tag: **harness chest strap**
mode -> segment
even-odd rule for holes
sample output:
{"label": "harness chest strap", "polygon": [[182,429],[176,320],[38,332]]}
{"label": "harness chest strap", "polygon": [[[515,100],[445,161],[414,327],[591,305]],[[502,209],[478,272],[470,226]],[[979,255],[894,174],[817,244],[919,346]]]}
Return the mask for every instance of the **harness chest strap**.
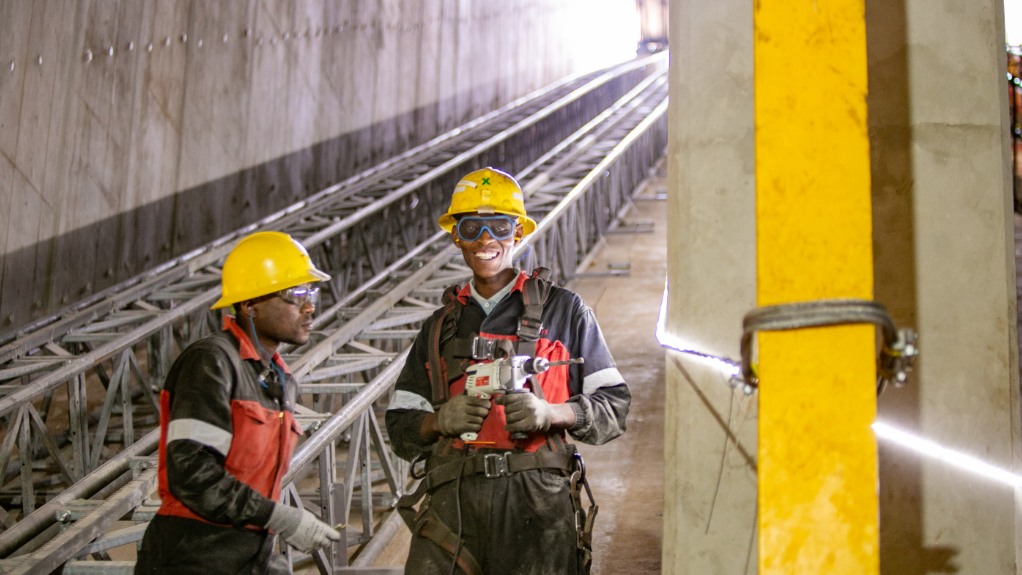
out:
{"label": "harness chest strap", "polygon": [[517,334],[518,344],[517,351],[518,355],[526,355],[535,358],[537,343],[542,334],[542,317],[543,309],[553,284],[549,280],[549,270],[545,268],[536,268],[532,277],[525,281],[522,295],[524,309],[518,323]]}
{"label": "harness chest strap", "polygon": [[[549,280],[550,273],[548,269],[540,267],[535,269],[533,276],[525,281],[523,292],[523,313],[519,320],[517,331],[517,354],[532,357],[536,356],[537,343],[542,333],[542,315],[544,306],[549,296],[552,284]],[[536,376],[532,374],[529,378],[530,386],[538,398],[545,401],[545,396]],[[553,441],[547,441],[551,448],[556,450],[558,446]]]}
{"label": "harness chest strap", "polygon": [[456,335],[457,325],[460,318],[461,306],[457,299],[458,286],[452,286],[446,289],[441,299],[444,306],[439,316],[428,334],[428,361],[427,368],[432,390],[432,404],[435,410],[450,398],[448,384],[448,367],[443,351],[446,342]]}

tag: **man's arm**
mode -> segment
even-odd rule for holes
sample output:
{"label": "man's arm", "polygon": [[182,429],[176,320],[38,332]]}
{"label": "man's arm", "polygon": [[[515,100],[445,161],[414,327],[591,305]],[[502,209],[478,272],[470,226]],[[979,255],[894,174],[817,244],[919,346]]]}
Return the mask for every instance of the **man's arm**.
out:
{"label": "man's arm", "polygon": [[576,419],[573,425],[567,428],[572,437],[586,444],[603,444],[623,434],[626,429],[626,418],[630,406],[631,394],[611,355],[593,311],[578,298],[576,302],[577,307],[571,337],[572,357],[585,357],[585,364],[571,366],[571,377],[572,397],[568,399],[566,405],[571,406]]}
{"label": "man's arm", "polygon": [[201,345],[186,351],[178,360],[169,378],[174,378],[167,439],[166,467],[168,487],[172,495],[198,516],[214,523],[236,526],[252,525],[260,527],[265,526],[273,510],[273,502],[226,471],[224,464],[234,436],[230,405],[232,383],[235,377],[230,360],[213,344],[206,346]]}
{"label": "man's arm", "polygon": [[385,421],[392,448],[398,456],[406,460],[410,461],[423,452],[439,438],[439,431],[423,433],[424,428],[428,430],[427,417],[432,416],[431,418],[435,423],[436,419],[435,413],[412,409],[397,409],[391,406],[386,413]]}
{"label": "man's arm", "polygon": [[427,346],[426,341],[430,326],[435,319],[430,317],[424,324],[412,345],[406,362],[395,384],[395,390],[385,416],[385,421],[392,447],[398,456],[410,461],[438,440],[440,436],[438,421],[431,404],[432,390],[426,365],[427,359]]}
{"label": "man's arm", "polygon": [[567,428],[572,437],[584,443],[597,445],[605,443],[623,434],[626,429],[626,417],[630,406],[631,396],[627,385],[623,384],[600,388],[588,394],[582,394],[571,397],[565,405],[571,407],[576,420],[571,427]]}

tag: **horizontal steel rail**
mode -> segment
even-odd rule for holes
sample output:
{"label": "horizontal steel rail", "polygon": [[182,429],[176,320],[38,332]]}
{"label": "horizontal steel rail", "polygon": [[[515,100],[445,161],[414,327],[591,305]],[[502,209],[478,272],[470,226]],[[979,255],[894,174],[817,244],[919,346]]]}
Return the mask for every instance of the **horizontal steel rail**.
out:
{"label": "horizontal steel rail", "polygon": [[[436,303],[443,287],[468,276],[468,269],[440,248],[446,241],[442,234],[432,233],[359,285],[339,297],[316,319],[314,341],[286,353],[304,390],[324,389],[313,402],[322,425],[297,449],[287,478],[286,499],[296,505],[303,496],[294,484],[316,467],[320,476],[318,502],[324,519],[346,521],[352,508],[361,508],[362,531],[345,528],[345,543],[313,557],[322,570],[347,564],[347,547],[373,542],[373,506],[389,500],[368,488],[376,481],[387,481],[391,500],[404,491],[405,465],[394,460],[376,418],[374,407],[384,400],[404,362],[413,328]],[[659,136],[639,132],[658,132],[659,120],[644,122],[643,118],[662,109],[667,91],[661,79],[646,81],[601,116],[604,120],[583,127],[532,169],[547,180],[529,201],[529,211],[541,217],[541,228],[529,241],[552,252],[556,240],[565,244],[563,260],[572,249],[578,254],[578,241],[567,242],[559,227],[543,223],[555,218],[574,218],[575,225],[606,229],[620,210],[588,210],[587,205],[621,206],[627,199],[628,182],[642,176],[662,149]],[[47,545],[43,562],[38,552],[27,554],[39,565],[61,564],[81,553],[81,547],[56,550]],[[32,521],[38,525],[0,534],[0,549],[21,548],[27,534],[36,529],[47,530],[46,521]],[[0,561],[1,572],[28,572],[26,559]],[[121,519],[109,511],[85,524],[89,529]],[[101,469],[124,469],[132,457],[116,456]],[[135,369],[128,358],[110,367],[124,375]],[[338,443],[349,444],[343,466],[334,460]],[[336,383],[327,371],[344,372],[347,365],[359,367]],[[616,189],[598,185],[600,172],[619,183]],[[347,398],[335,415],[329,416],[335,398]],[[598,193],[620,196],[598,202],[587,196]],[[76,521],[65,528],[65,533],[80,531]],[[344,478],[335,477],[334,470],[344,467]],[[638,154],[634,149],[642,145],[651,148]],[[359,389],[358,393],[324,391]],[[108,388],[117,390],[113,374]],[[614,161],[601,161],[613,154]],[[140,443],[152,441],[149,434]],[[55,506],[42,507],[51,513]],[[352,499],[357,490],[360,501]],[[562,201],[571,205],[560,209]]]}

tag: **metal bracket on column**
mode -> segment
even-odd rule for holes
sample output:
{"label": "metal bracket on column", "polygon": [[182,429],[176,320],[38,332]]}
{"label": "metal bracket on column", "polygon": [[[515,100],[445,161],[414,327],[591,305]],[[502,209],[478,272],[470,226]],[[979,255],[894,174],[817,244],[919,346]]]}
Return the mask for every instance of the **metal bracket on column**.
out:
{"label": "metal bracket on column", "polygon": [[742,376],[748,385],[755,387],[759,380],[752,359],[752,344],[755,333],[759,331],[777,331],[851,324],[872,323],[881,328],[883,341],[877,361],[877,389],[878,395],[889,383],[901,388],[907,381],[908,373],[912,371],[915,358],[918,354],[917,335],[914,330],[907,328],[897,329],[885,306],[875,301],[859,299],[826,299],[821,300],[760,307],[748,313],[743,320],[744,331],[741,342]]}

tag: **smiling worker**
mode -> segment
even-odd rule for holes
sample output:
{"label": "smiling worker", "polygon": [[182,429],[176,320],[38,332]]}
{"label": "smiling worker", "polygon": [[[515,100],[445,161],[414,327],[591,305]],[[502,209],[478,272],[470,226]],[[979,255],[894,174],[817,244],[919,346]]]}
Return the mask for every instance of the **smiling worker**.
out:
{"label": "smiling worker", "polygon": [[[513,256],[517,244],[537,226],[526,214],[521,188],[510,175],[489,167],[466,175],[455,188],[449,210],[437,221],[461,252],[474,276],[468,285],[446,291],[443,307],[427,319],[412,346],[385,419],[395,453],[408,460],[427,455],[426,472],[418,492],[402,499],[398,506],[414,534],[405,571],[407,575],[448,574],[456,567],[468,575],[587,573],[591,560],[591,523],[585,523],[580,492],[585,482],[581,461],[565,434],[585,443],[601,444],[623,434],[631,395],[612,359],[592,310],[574,293],[552,285],[540,272],[530,276],[515,269]],[[514,353],[557,361],[583,357],[584,365],[560,365],[530,379],[531,393],[516,393],[485,399],[464,394],[467,367],[474,362],[493,360],[494,339],[508,340],[517,348]],[[477,441],[463,442],[460,434],[478,432]],[[416,513],[411,507],[428,492]]]}
{"label": "smiling worker", "polygon": [[286,472],[301,428],[292,419],[297,385],[277,351],[279,343],[298,345],[308,342],[319,292],[314,283],[331,279],[315,267],[304,247],[285,233],[263,232],[244,237],[227,257],[223,269],[222,296],[212,309],[234,306],[236,317],[224,316],[224,331],[191,344],[173,363],[161,394],[159,461],[159,491],[161,507],[145,532],[135,569],[135,574],[288,574],[281,556],[272,554],[273,532],[301,551],[309,552],[339,539],[340,535],[309,511],[279,504],[282,478]]}

